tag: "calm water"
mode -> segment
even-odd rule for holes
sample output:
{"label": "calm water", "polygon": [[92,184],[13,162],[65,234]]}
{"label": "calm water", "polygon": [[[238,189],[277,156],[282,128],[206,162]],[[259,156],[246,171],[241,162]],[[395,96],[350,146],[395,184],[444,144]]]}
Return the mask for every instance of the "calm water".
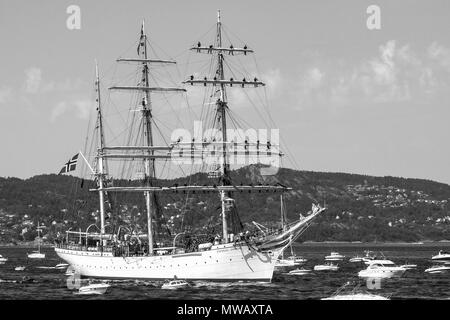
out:
{"label": "calm water", "polygon": [[[52,267],[61,262],[51,248],[44,248],[47,257],[44,261],[28,261],[25,254],[32,249],[0,247],[0,254],[10,259],[4,264],[0,265],[0,300],[11,299],[156,299],[280,299],[318,299],[329,296],[347,281],[364,284],[365,282],[357,277],[357,273],[364,268],[363,263],[349,263],[347,258],[363,254],[364,249],[380,252],[398,264],[417,264],[417,269],[407,271],[402,278],[388,279],[382,282],[382,288],[373,293],[391,296],[391,299],[450,299],[450,274],[427,274],[423,271],[432,265],[430,258],[441,249],[448,250],[450,245],[446,244],[398,245],[326,244],[297,245],[294,252],[308,259],[304,267],[312,269],[315,265],[324,262],[324,257],[332,251],[337,251],[347,257],[341,264],[338,272],[316,272],[308,276],[295,276],[283,274],[291,269],[276,271],[271,283],[232,283],[197,281],[192,283],[192,287],[178,290],[160,290],[163,281],[108,281],[111,285],[106,294],[99,296],[80,296],[67,288],[65,270],[46,269],[41,267]],[[28,267],[25,271],[15,271],[14,268],[20,265]],[[23,282],[23,277],[31,278],[33,282]]]}

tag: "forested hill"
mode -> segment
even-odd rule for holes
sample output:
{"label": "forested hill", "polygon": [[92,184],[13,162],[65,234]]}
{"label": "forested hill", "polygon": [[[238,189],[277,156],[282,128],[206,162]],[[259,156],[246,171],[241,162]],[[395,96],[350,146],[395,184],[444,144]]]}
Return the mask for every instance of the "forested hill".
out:
{"label": "forested hill", "polygon": [[[310,210],[312,203],[325,204],[328,208],[302,236],[299,241],[413,241],[450,239],[450,186],[429,180],[388,177],[377,177],[353,174],[312,172],[281,169],[273,176],[261,176],[261,167],[249,166],[232,172],[234,185],[251,183],[255,185],[280,183],[293,189],[284,194],[289,221]],[[36,235],[36,226],[38,221],[46,226],[43,233],[48,242],[58,233],[71,228],[85,227],[98,221],[98,195],[87,190],[95,186],[94,181],[83,181],[72,176],[54,175],[40,175],[24,180],[13,178],[0,178],[0,243],[32,240]],[[187,194],[179,192],[164,195],[159,199],[163,214],[162,221],[174,233],[186,227],[218,227],[220,204],[216,193]],[[280,208],[279,193],[263,193],[234,192],[233,197],[236,201],[240,219],[245,225],[255,221],[273,227],[280,222]],[[112,213],[108,223],[134,226],[138,229],[146,217],[143,198],[137,194],[128,194],[120,198],[112,198]],[[160,181],[164,185],[184,184],[188,181],[200,185],[218,183],[203,174],[197,174],[187,179],[180,179]]]}

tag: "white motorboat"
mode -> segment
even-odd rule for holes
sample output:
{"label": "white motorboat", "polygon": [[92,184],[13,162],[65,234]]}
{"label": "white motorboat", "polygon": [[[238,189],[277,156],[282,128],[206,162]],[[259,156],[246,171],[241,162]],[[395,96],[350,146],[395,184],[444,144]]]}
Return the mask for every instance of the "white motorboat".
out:
{"label": "white motorboat", "polygon": [[328,261],[342,261],[345,257],[346,256],[342,255],[337,252],[331,252],[331,254],[325,257],[325,260]]}
{"label": "white motorboat", "polygon": [[109,284],[103,283],[100,283],[96,284],[90,284],[86,286],[80,287],[77,293],[77,294],[88,295],[94,294],[98,295],[106,293],[107,289],[111,286]]}
{"label": "white motorboat", "polygon": [[297,269],[292,270],[285,274],[292,275],[308,275],[313,274],[312,271],[313,270],[301,268],[297,268]]}
{"label": "white motorboat", "polygon": [[293,261],[295,266],[296,265],[302,264],[308,261],[304,258],[300,256],[292,255],[287,258],[288,261]]}
{"label": "white motorboat", "polygon": [[8,258],[3,257],[0,253],[0,263],[5,263],[7,260],[8,262]]}
{"label": "white motorboat", "polygon": [[352,258],[351,259],[350,257],[349,262],[353,263],[358,262],[363,262],[364,257],[361,257],[357,256]]}
{"label": "white motorboat", "polygon": [[361,285],[358,285],[351,290],[350,292],[346,292],[344,293],[345,288],[349,286],[353,282],[348,282],[342,286],[331,296],[326,298],[322,298],[321,300],[391,300],[388,298],[380,295],[376,295],[372,294],[366,290],[362,290],[360,286]]}
{"label": "white motorboat", "polygon": [[450,264],[446,264],[442,265],[436,265],[429,268],[425,270],[426,273],[435,274],[439,274],[446,273],[450,271]]}
{"label": "white motorboat", "polygon": [[367,250],[366,252],[365,250],[365,255],[363,256],[357,256],[350,259],[349,258],[349,262],[353,263],[356,262],[364,262],[369,261],[374,259],[375,257],[372,252]]}
{"label": "white motorboat", "polygon": [[14,270],[17,271],[24,271],[26,267],[24,266],[17,266],[17,268],[16,266]]}
{"label": "white motorboat", "polygon": [[406,268],[401,267],[393,265],[387,265],[377,262],[372,262],[366,269],[362,270],[357,275],[362,278],[384,278],[401,277],[406,270]]}
{"label": "white motorboat", "polygon": [[406,270],[410,270],[418,268],[417,267],[417,265],[415,264],[406,264],[399,266],[402,267],[406,269]]}
{"label": "white motorboat", "polygon": [[314,271],[335,271],[339,270],[339,266],[338,265],[331,262],[329,262],[322,265],[318,265],[314,266]]}
{"label": "white motorboat", "polygon": [[441,249],[437,255],[432,256],[432,260],[438,262],[450,262],[450,253],[442,250]]}
{"label": "white motorboat", "polygon": [[38,251],[33,251],[35,252],[29,253],[28,252],[27,257],[30,259],[45,259],[45,254]]}
{"label": "white motorboat", "polygon": [[40,234],[41,228],[39,225],[39,221],[37,227],[38,237],[37,235],[38,241],[38,250],[31,253],[28,253],[27,256],[30,259],[45,259],[45,253],[41,253],[41,247],[40,243],[41,241]]}
{"label": "white motorboat", "polygon": [[189,286],[189,283],[183,280],[175,279],[173,280],[167,281],[167,282],[163,284],[161,288],[164,289],[175,289],[184,288]]}
{"label": "white motorboat", "polygon": [[287,258],[283,259],[283,258],[277,260],[277,261],[275,265],[276,268],[283,267],[295,266],[300,265],[306,262],[308,260],[298,256],[292,255]]}
{"label": "white motorboat", "polygon": [[277,259],[276,263],[275,264],[275,268],[281,268],[286,267],[295,266],[295,264],[293,260],[283,259]]}
{"label": "white motorboat", "polygon": [[382,264],[385,265],[389,265],[391,266],[396,264],[392,261],[387,259],[382,259],[374,258],[372,259],[365,259],[364,262],[366,265],[370,265],[376,263]]}
{"label": "white motorboat", "polygon": [[327,298],[323,298],[320,300],[390,300],[390,299],[380,295],[376,295],[368,293],[351,293],[349,294],[345,294],[332,296]]}
{"label": "white motorboat", "polygon": [[59,270],[63,270],[67,268],[69,265],[70,264],[64,263],[59,263],[61,264],[57,264],[54,268]]}

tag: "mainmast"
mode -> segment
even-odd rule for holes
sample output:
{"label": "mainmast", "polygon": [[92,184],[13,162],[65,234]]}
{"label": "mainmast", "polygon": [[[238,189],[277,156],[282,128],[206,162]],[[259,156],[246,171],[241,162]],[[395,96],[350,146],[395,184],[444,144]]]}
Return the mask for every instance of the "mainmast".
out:
{"label": "mainmast", "polygon": [[[152,113],[150,95],[150,91],[146,91],[142,101],[142,117],[144,129],[144,133],[145,145],[149,147],[153,147],[152,122]],[[138,49],[138,54],[140,54],[143,59],[142,64],[142,83],[144,87],[149,87],[149,71],[147,59],[148,59],[147,48],[147,36],[145,32],[144,20],[142,23],[140,44],[139,45],[143,50]],[[148,242],[149,246],[149,255],[153,255],[153,239],[152,216],[155,206],[154,198],[155,196],[153,192],[145,191],[145,196],[147,216]],[[150,157],[154,152],[149,148],[148,153],[149,157],[144,160],[145,177],[144,180],[146,186],[150,187],[155,177],[155,159]]]}
{"label": "mainmast", "polygon": [[[226,95],[225,84],[221,83],[220,86],[220,97],[217,101],[217,120],[221,127],[222,135],[223,150],[222,157],[222,185],[230,185],[229,170],[229,166],[226,147],[227,147],[226,118],[226,112],[227,104]],[[223,234],[223,239],[225,243],[228,243],[228,226],[227,222],[225,200],[226,196],[225,191],[221,191],[220,195],[221,197],[222,220]],[[220,80],[224,80],[223,59],[223,53],[219,50],[218,57],[218,67],[217,74]],[[222,37],[220,15],[220,10],[218,10],[217,15],[217,43],[218,47],[222,47]]]}
{"label": "mainmast", "polygon": [[[193,85],[198,84],[218,86],[218,90],[219,96],[216,102],[216,107],[215,120],[222,134],[222,150],[220,162],[221,162],[221,186],[228,186],[232,185],[230,177],[230,166],[227,148],[228,144],[227,133],[227,111],[228,107],[227,103],[226,86],[233,86],[233,84],[243,87],[252,86],[256,87],[266,85],[255,78],[249,81],[244,78],[242,81],[231,78],[227,81],[224,71],[224,52],[229,55],[253,53],[253,50],[248,49],[246,45],[242,48],[234,47],[231,45],[228,47],[223,47],[222,40],[222,23],[219,9],[217,13],[216,40],[215,45],[203,46],[199,41],[197,47],[190,48],[199,53],[217,54],[217,69],[213,78],[195,79],[192,75],[190,80],[184,81],[184,83]],[[227,207],[226,202],[230,200],[231,192],[227,192],[224,187],[220,192],[222,212],[223,242],[229,243],[228,234],[228,224],[226,215]]]}

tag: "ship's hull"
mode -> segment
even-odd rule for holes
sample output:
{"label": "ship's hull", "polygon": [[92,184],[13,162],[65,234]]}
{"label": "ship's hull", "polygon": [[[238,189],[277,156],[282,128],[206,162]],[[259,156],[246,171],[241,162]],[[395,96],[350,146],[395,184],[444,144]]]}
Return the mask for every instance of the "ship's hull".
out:
{"label": "ship's hull", "polygon": [[246,244],[241,245],[231,244],[223,244],[209,250],[205,251],[167,255],[115,257],[110,253],[105,253],[55,248],[57,255],[71,265],[80,275],[85,277],[131,279],[170,279],[176,277],[180,279],[199,280],[213,280],[236,281],[242,280],[261,281],[271,281],[276,261],[283,248],[269,252],[259,252],[249,248]]}

